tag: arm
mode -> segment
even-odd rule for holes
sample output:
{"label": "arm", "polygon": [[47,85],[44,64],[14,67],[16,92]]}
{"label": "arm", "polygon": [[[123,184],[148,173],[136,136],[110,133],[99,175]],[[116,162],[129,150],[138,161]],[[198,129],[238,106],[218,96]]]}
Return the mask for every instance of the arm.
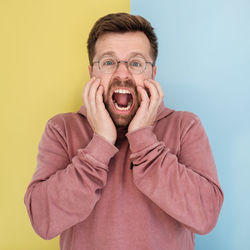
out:
{"label": "arm", "polygon": [[186,132],[181,135],[180,146],[180,152],[178,156],[173,154],[164,142],[158,141],[153,131],[153,127],[146,127],[133,132],[127,135],[132,153],[131,158],[134,164],[133,173],[134,182],[138,189],[142,192],[170,216],[178,221],[195,233],[202,234],[208,233],[216,224],[223,201],[223,194],[218,182],[216,170],[208,140],[204,130],[198,118],[194,118],[181,130]]}
{"label": "arm", "polygon": [[79,150],[73,159],[69,159],[67,152],[68,148],[67,139],[65,135],[57,124],[51,120],[48,123],[39,146],[38,163],[37,169],[29,186],[25,196],[25,202],[31,222],[36,232],[42,237],[46,239],[52,238],[69,228],[87,218],[97,202],[100,198],[101,190],[105,185],[107,180],[108,162],[118,150],[114,145],[116,138],[116,129],[103,103],[103,88],[100,83],[100,79],[94,77],[86,84],[83,97],[87,112],[87,119],[94,133],[93,138],[85,148]]}
{"label": "arm", "polygon": [[95,135],[86,147],[78,150],[78,152],[72,159],[68,159],[67,148],[65,136],[59,128],[50,120],[47,125],[39,146],[39,153],[37,159],[37,169],[29,186],[25,195],[25,202],[32,225],[35,231],[42,237],[46,239],[51,239],[74,225],[86,219],[91,212],[97,202],[100,198],[101,190],[105,185],[107,180],[108,163],[110,159],[117,151],[115,147],[99,136]]}

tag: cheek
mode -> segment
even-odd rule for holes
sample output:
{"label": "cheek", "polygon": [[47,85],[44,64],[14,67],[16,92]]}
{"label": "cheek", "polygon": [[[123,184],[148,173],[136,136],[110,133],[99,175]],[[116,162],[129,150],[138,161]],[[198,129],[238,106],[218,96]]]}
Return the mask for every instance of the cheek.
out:
{"label": "cheek", "polygon": [[104,88],[104,93],[106,97],[108,91],[110,80],[111,79],[104,78],[100,78],[101,80],[101,84]]}
{"label": "cheek", "polygon": [[151,79],[152,79],[152,71],[146,70],[148,71],[146,71],[143,73],[138,75],[134,75],[134,79],[136,83],[136,85],[143,87],[144,87],[144,80]]}
{"label": "cheek", "polygon": [[134,80],[137,86],[145,87],[144,86],[144,80],[149,78],[144,77],[141,75],[136,75],[138,76],[134,76]]}
{"label": "cheek", "polygon": [[108,89],[111,78],[111,76],[109,76],[109,75],[97,72],[93,72],[93,76],[94,76],[100,79],[101,80],[101,84],[104,88],[104,92],[106,96]]}

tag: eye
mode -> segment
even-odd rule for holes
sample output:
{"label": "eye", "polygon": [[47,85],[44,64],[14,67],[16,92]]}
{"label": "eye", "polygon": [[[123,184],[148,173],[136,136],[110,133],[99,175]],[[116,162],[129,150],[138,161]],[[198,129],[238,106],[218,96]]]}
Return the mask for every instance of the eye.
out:
{"label": "eye", "polygon": [[114,63],[113,61],[109,60],[110,61],[105,61],[104,64],[108,66],[111,65],[115,64]]}
{"label": "eye", "polygon": [[102,67],[108,67],[113,66],[117,63],[116,62],[113,58],[104,58],[106,59],[102,59],[100,62]]}
{"label": "eye", "polygon": [[135,61],[132,63],[132,66],[137,67],[141,66],[141,64],[139,62]]}
{"label": "eye", "polygon": [[129,66],[133,68],[139,68],[143,67],[144,62],[142,62],[144,61],[139,59],[135,58],[137,59],[131,59],[129,62]]}

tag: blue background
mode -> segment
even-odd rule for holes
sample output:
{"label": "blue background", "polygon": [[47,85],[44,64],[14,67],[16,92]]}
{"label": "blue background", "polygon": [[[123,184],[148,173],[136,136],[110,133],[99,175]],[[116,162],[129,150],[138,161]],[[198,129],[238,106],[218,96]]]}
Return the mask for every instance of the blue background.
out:
{"label": "blue background", "polygon": [[142,0],[131,0],[131,13],[144,16],[151,22],[158,36],[159,42],[159,56],[157,62],[158,69],[156,78],[162,85],[165,95],[165,104],[169,107],[178,110],[187,110],[195,113],[200,117],[207,132],[214,155],[220,181],[225,197],[224,204],[217,225],[213,231],[207,235],[201,236],[196,235],[196,250],[245,250],[250,249],[250,233],[250,111],[250,0],[214,0],[206,1],[192,0],[188,1],[182,0],[158,0],[154,1]]}

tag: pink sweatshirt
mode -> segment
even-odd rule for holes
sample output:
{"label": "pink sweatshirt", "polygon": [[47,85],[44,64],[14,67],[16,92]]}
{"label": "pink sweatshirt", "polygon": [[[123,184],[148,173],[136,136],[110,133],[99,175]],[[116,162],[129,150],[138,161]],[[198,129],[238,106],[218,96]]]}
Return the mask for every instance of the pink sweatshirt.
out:
{"label": "pink sweatshirt", "polygon": [[93,132],[85,116],[86,112],[84,105],[78,113],[59,114],[48,121],[39,146],[38,163],[36,171],[25,195],[25,202],[33,228],[43,239],[50,239],[60,234],[60,246],[62,250],[190,250],[195,248],[194,233],[205,234],[212,230],[216,224],[223,201],[223,193],[220,187],[214,162],[207,137],[200,121],[194,114],[187,112],[178,112],[165,108],[163,102],[158,111],[158,115],[154,126],[146,127],[128,134],[124,131],[118,131],[118,138],[115,146]]}

